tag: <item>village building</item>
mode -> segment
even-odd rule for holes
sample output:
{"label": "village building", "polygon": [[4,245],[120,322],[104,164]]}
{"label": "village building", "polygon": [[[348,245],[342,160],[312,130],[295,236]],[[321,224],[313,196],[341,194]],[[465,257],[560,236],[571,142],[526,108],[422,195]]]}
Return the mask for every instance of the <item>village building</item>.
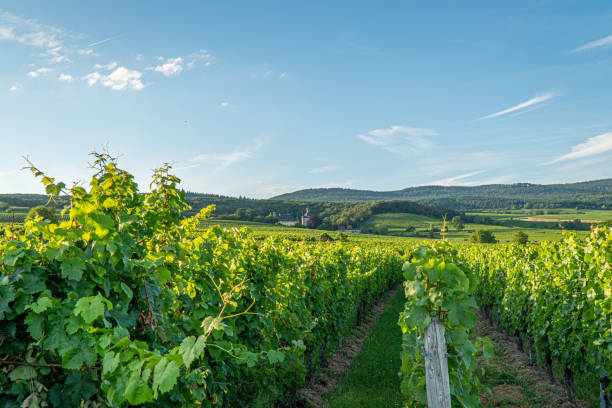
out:
{"label": "village building", "polygon": [[308,206],[305,211],[305,213],[301,218],[301,223],[303,226],[307,226],[308,222],[312,217],[312,216],[309,211],[309,210]]}
{"label": "village building", "polygon": [[299,222],[296,216],[291,214],[285,214],[275,213],[277,214],[272,214],[278,219],[278,223],[285,226],[295,226]]}

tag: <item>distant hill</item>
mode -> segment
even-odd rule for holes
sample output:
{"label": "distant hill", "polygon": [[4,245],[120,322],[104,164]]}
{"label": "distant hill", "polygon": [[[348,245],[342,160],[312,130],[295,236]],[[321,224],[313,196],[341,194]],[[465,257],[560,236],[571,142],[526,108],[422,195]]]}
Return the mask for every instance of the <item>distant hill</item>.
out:
{"label": "distant hill", "polygon": [[598,208],[612,206],[612,179],[607,179],[574,183],[548,185],[527,183],[505,184],[494,184],[469,187],[463,186],[427,186],[411,187],[400,190],[390,191],[377,191],[336,188],[327,188],[307,189],[281,195],[271,198],[276,200],[297,201],[356,202],[390,200],[412,200],[449,208],[501,208],[524,207],[534,203],[536,207],[557,207],[561,206]]}

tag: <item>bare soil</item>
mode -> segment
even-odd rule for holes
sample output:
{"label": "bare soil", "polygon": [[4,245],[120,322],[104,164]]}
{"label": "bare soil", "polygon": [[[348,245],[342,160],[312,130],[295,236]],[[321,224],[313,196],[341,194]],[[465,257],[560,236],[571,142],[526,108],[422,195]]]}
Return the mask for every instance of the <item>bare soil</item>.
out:
{"label": "bare soil", "polygon": [[490,324],[483,314],[479,313],[476,325],[476,335],[491,338],[495,349],[496,355],[487,366],[485,358],[479,357],[479,365],[487,368],[483,379],[492,391],[492,396],[485,392],[481,396],[481,401],[485,407],[509,407],[516,408],[520,407],[563,408],[588,408],[588,405],[581,401],[572,403],[568,400],[565,388],[557,382],[553,384],[545,370],[535,365],[531,365],[527,354],[519,347],[516,339],[507,335]]}

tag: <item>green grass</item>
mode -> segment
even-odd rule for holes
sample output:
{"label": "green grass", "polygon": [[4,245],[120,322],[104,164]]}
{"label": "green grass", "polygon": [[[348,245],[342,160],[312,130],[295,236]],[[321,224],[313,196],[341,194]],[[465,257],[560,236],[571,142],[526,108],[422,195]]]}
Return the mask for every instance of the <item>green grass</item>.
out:
{"label": "green grass", "polygon": [[401,344],[401,330],[396,322],[405,302],[404,293],[400,290],[389,303],[365,341],[362,350],[353,361],[342,378],[336,391],[327,397],[330,408],[363,408],[402,407],[402,397],[400,391],[400,381],[397,374],[401,364],[400,356]]}
{"label": "green grass", "polygon": [[388,227],[390,231],[404,230],[409,226],[413,226],[416,228],[421,228],[428,227],[430,222],[435,224],[440,222],[440,220],[421,215],[406,213],[385,213],[383,214],[378,214],[371,217],[362,227],[362,229],[372,228],[376,224],[380,224]]}
{"label": "green grass", "polygon": [[[465,224],[463,231],[456,231],[452,225],[448,225],[449,230],[447,236],[448,240],[452,242],[468,242],[472,232],[477,229],[486,230],[490,230],[500,243],[512,242],[517,231],[524,231],[529,237],[530,241],[541,241],[546,240],[553,241],[560,240],[563,235],[562,230],[538,228],[525,228],[500,226],[480,224]],[[414,234],[405,232],[407,227],[412,226],[416,229],[416,232],[421,234],[422,239],[426,239],[430,224],[439,229],[442,227],[442,220],[408,213],[388,213],[374,215],[364,226],[371,226],[379,224],[387,227],[389,234],[395,234],[403,236]],[[588,231],[579,231],[578,236],[586,236]],[[477,214],[490,216],[491,214],[479,213]],[[498,214],[499,218],[507,215]]]}
{"label": "green grass", "polygon": [[[223,228],[235,228],[248,227],[254,237],[263,239],[272,236],[297,240],[305,238],[310,239],[318,239],[322,234],[326,233],[336,240],[340,238],[340,233],[335,231],[330,231],[302,228],[288,227],[276,224],[271,224],[254,222],[230,220],[217,220],[211,219],[200,223],[199,228],[204,229],[215,225],[219,225]],[[372,245],[396,247],[401,247],[402,243],[408,244],[415,241],[416,238],[409,238],[368,234],[346,234],[349,243],[357,245]]]}
{"label": "green grass", "polygon": [[[529,217],[556,220],[558,219],[569,220],[579,219],[603,221],[612,220],[612,210],[591,210],[587,209],[583,210],[579,210],[567,208],[559,208],[561,209],[527,210],[502,210],[498,211],[492,210],[485,210],[478,212],[470,212],[465,214],[470,215],[476,215],[487,216],[493,219],[505,220],[508,219],[519,219]],[[536,214],[531,212],[543,212],[546,214]]]}

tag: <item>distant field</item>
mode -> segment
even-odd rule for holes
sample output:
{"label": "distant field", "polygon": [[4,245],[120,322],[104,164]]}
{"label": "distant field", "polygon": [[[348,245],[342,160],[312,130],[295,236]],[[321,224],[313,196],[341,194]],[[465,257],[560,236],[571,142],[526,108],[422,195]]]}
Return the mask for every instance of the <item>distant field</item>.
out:
{"label": "distant field", "polygon": [[[541,219],[554,220],[570,220],[579,219],[583,220],[604,221],[612,220],[612,210],[583,210],[569,209],[536,210],[506,210],[502,212],[489,211],[471,212],[465,214],[472,215],[487,216],[493,219],[520,219],[530,217]],[[548,212],[544,214],[539,214],[539,211]]]}
{"label": "distant field", "polygon": [[[428,240],[428,237],[401,236],[407,227],[412,225],[424,236],[432,223],[435,228],[441,228],[443,221],[423,216],[403,213],[376,214],[366,225],[382,224],[388,226],[390,234],[397,234],[396,236],[367,234],[347,234],[349,240],[356,243],[364,242],[386,244],[396,243],[402,240]],[[447,237],[449,241],[458,242],[468,242],[471,233],[476,229],[489,230],[494,234],[497,240],[501,243],[511,242],[517,231],[524,231],[529,237],[530,241],[541,241],[546,240],[553,241],[560,240],[564,233],[560,230],[525,228],[517,228],[477,224],[466,224],[464,231],[456,231],[451,225]],[[244,221],[222,220],[207,220],[201,224],[202,229],[215,225],[228,228],[247,226],[257,235],[266,236],[271,234],[298,239],[302,237],[310,237],[317,238],[326,231],[301,228],[286,227],[277,225]],[[330,231],[326,232],[335,239],[339,237],[339,232]],[[588,232],[579,230],[578,236],[586,236]]]}
{"label": "distant field", "polygon": [[[326,233],[336,240],[340,238],[340,233],[335,231],[328,231],[312,229],[289,227],[279,225],[263,223],[243,221],[225,220],[213,220],[202,221],[199,226],[202,229],[217,225],[223,228],[236,228],[247,227],[253,232],[254,236],[263,238],[272,235],[280,237],[298,240],[305,238],[310,239],[318,239],[322,234]],[[346,234],[347,241],[360,245],[367,245],[396,246],[402,242],[407,242],[424,239],[368,234]]]}
{"label": "distant field", "polygon": [[[448,228],[447,238],[451,241],[467,242],[472,232],[477,229],[485,230],[489,230],[494,234],[498,241],[503,243],[512,241],[517,231],[522,231],[526,233],[531,241],[558,240],[562,238],[563,234],[562,230],[527,228],[509,227],[478,224],[465,224],[463,231],[458,231],[449,223]],[[389,213],[374,215],[365,225],[370,226],[377,224],[387,226],[389,234],[406,235],[411,235],[415,233],[406,232],[406,228],[411,226],[415,227],[417,233],[423,235],[427,234],[430,224],[439,229],[442,227],[442,221],[427,217],[418,215],[401,213]],[[585,236],[589,233],[585,231],[579,231],[578,236]],[[471,213],[475,215],[485,215],[485,213]],[[497,214],[502,218],[505,214]],[[487,216],[493,215],[486,213]]]}
{"label": "distant field", "polygon": [[[387,227],[389,235],[361,234],[346,234],[349,241],[357,244],[380,245],[394,245],[401,241],[430,240],[428,232],[430,225],[439,230],[442,226],[442,220],[414,214],[404,213],[385,213],[374,216],[364,224],[363,229],[370,228],[377,224]],[[248,227],[253,231],[254,235],[262,238],[272,235],[298,240],[305,239],[318,239],[322,234],[326,233],[334,239],[339,239],[339,232],[281,226],[277,224],[230,220],[213,220],[203,221],[199,227],[203,229],[215,225],[219,225],[225,228],[235,228]],[[510,227],[479,224],[465,224],[463,231],[457,231],[449,223],[447,236],[448,240],[455,242],[468,242],[472,232],[477,229],[490,230],[501,243],[512,242],[517,231],[524,231],[528,236],[530,241],[559,240],[563,237],[563,231],[555,229]],[[468,215],[479,215],[501,220],[531,216],[549,219],[560,217],[564,219],[572,219],[580,217],[587,219],[612,220],[612,210],[587,210],[563,209],[557,214],[531,215],[522,211],[507,211],[503,213],[483,212],[468,213]],[[10,214],[0,212],[0,229],[10,224]],[[25,213],[15,213],[16,224],[22,222],[25,217]],[[588,235],[588,231],[580,231],[576,233],[581,237]],[[413,226],[415,231],[407,232],[406,228]],[[434,238],[441,238],[437,232]]]}

